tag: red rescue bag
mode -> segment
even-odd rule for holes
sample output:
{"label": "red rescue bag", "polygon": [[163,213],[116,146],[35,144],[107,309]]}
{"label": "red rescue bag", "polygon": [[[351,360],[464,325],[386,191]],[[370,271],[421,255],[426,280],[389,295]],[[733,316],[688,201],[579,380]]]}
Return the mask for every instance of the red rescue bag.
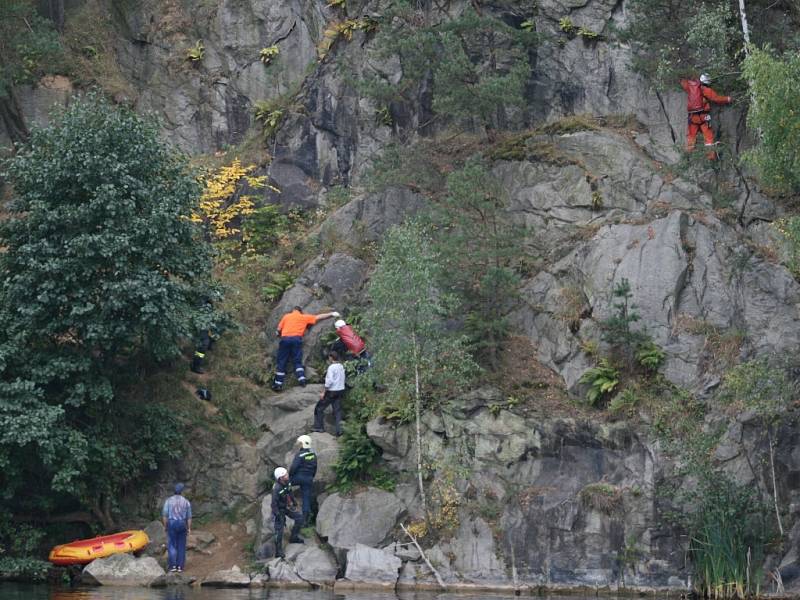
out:
{"label": "red rescue bag", "polygon": [[705,100],[701,88],[702,84],[697,80],[687,80],[687,111],[691,113],[694,112],[701,112],[705,110]]}
{"label": "red rescue bag", "polygon": [[339,337],[344,344],[348,351],[354,355],[358,355],[365,349],[365,343],[348,324],[339,328],[336,331]]}

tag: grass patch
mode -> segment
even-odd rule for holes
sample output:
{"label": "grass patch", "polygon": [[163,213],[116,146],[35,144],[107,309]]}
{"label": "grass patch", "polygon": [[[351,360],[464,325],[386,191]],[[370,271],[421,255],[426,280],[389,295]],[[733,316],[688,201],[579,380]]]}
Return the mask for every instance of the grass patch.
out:
{"label": "grass patch", "polygon": [[600,129],[595,118],[590,115],[571,115],[541,127],[538,131],[548,135],[564,135],[584,131],[596,131]]}
{"label": "grass patch", "polygon": [[120,96],[132,99],[137,95],[123,75],[116,59],[115,42],[120,36],[113,20],[113,13],[99,0],[87,0],[74,9],[69,11],[65,20],[65,28],[63,39],[71,69],[71,78],[78,88],[86,88],[96,85],[103,89],[109,96],[115,97]]}
{"label": "grass patch", "polygon": [[610,515],[622,509],[623,492],[621,488],[605,482],[596,482],[598,483],[588,484],[579,492],[578,496],[583,505],[591,509]]}

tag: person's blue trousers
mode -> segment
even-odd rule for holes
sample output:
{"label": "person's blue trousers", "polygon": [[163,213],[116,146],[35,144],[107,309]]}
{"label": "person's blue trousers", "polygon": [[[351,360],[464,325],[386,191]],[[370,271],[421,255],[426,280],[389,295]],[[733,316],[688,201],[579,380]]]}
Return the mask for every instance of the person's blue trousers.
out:
{"label": "person's blue trousers", "polygon": [[296,484],[300,487],[302,500],[302,509],[303,525],[304,527],[309,525],[309,521],[314,487],[313,478],[295,476],[292,480],[292,484]]}
{"label": "person's blue trousers", "polygon": [[303,356],[303,338],[298,336],[281,337],[278,348],[276,372],[273,387],[278,388],[282,388],[286,372],[286,367],[290,357],[293,362],[296,376],[301,385],[305,385],[306,379],[302,360]]}
{"label": "person's blue trousers", "polygon": [[185,561],[187,534],[187,523],[183,520],[175,520],[169,519],[167,525],[168,551],[168,570],[174,567],[183,569],[185,565]]}

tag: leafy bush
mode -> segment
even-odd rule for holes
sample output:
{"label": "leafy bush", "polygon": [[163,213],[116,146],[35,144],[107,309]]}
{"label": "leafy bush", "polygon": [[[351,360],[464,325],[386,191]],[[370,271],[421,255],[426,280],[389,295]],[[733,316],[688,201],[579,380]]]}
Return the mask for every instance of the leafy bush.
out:
{"label": "leafy bush", "polygon": [[64,59],[64,50],[52,22],[42,17],[38,14],[34,3],[24,0],[6,0],[0,4],[0,53],[3,57],[0,67],[0,100],[10,94],[12,86],[36,81],[46,74],[65,73],[67,68]]}
{"label": "leafy bush", "polygon": [[[661,0],[631,0],[629,7],[631,17],[630,24],[622,33],[622,39],[632,44],[634,48],[633,67],[648,77],[660,89],[675,89],[680,77],[697,74],[696,69],[701,68],[716,78],[738,71],[737,54],[742,50],[743,40],[729,3],[720,0],[680,2],[665,2]],[[735,81],[729,77],[724,81],[726,88]]]}
{"label": "leafy bush", "polygon": [[[744,62],[744,76],[750,83],[750,91],[753,101],[748,113],[748,125],[759,133],[760,141],[745,157],[756,167],[765,184],[782,192],[795,193],[800,191],[800,103],[796,91],[800,85],[800,55],[793,52],[782,57],[775,56],[768,48],[763,50],[754,49]],[[792,224],[787,231],[794,231],[798,225]],[[795,236],[787,236],[793,242]],[[793,244],[793,256],[797,253]]]}
{"label": "leafy bush", "polygon": [[601,359],[598,366],[588,369],[580,378],[580,383],[589,384],[590,387],[586,394],[586,400],[590,405],[595,406],[602,398],[606,397],[613,392],[620,382],[620,375],[619,370],[615,368],[605,359]]}
{"label": "leafy bush", "polygon": [[30,582],[44,582],[51,567],[50,563],[38,559],[26,557],[0,557],[0,581],[6,580]]}
{"label": "leafy bush", "polygon": [[337,462],[333,467],[336,477],[336,487],[342,491],[346,491],[352,488],[354,484],[367,480],[374,470],[375,465],[381,455],[381,449],[368,437],[364,423],[355,419],[348,419],[342,435],[339,439],[339,457]]}
{"label": "leafy bush", "polygon": [[291,225],[290,217],[283,213],[277,205],[270,204],[253,210],[242,223],[242,237],[248,252],[252,254],[263,255],[273,252],[281,240],[289,233]]}
{"label": "leafy bush", "polygon": [[766,358],[760,358],[735,366],[724,375],[723,382],[718,397],[721,401],[733,408],[736,414],[749,409],[755,411],[756,415],[769,423],[774,421],[789,408],[793,395],[793,387],[785,370],[770,365]]}
{"label": "leafy bush", "polygon": [[[193,335],[208,317],[199,300],[219,295],[211,280],[211,252],[189,218],[196,205],[200,190],[184,159],[162,143],[157,125],[95,97],[75,100],[49,127],[33,131],[29,143],[4,164],[15,195],[0,232],[0,366],[0,484],[11,507],[23,489],[30,509],[47,500],[47,512],[53,512],[52,493],[57,492],[62,503],[79,502],[107,523],[120,487],[138,478],[174,452],[179,426],[168,411],[161,412],[141,399],[128,403],[118,397],[116,391],[125,381],[155,368],[154,361],[166,361],[179,355],[183,340]],[[132,437],[137,428],[149,434]]]}
{"label": "leafy bush", "polygon": [[608,408],[611,413],[624,413],[631,414],[639,402],[639,397],[635,390],[631,388],[626,388],[614,396],[610,402]]}
{"label": "leafy bush", "polygon": [[267,186],[266,176],[253,176],[252,172],[256,169],[256,165],[243,166],[238,158],[230,164],[211,172],[204,173],[201,179],[204,189],[200,199],[199,208],[191,217],[194,222],[203,224],[213,241],[218,241],[241,235],[241,221],[255,211],[255,203],[252,195],[245,192],[250,189],[257,190]]}

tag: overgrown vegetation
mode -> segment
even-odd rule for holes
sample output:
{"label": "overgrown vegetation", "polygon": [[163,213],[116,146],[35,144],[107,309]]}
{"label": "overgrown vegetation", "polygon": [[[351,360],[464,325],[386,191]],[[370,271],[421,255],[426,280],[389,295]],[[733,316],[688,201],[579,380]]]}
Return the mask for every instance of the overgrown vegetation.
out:
{"label": "overgrown vegetation", "polygon": [[[757,169],[765,184],[782,193],[795,193],[800,191],[800,104],[796,91],[800,85],[800,55],[793,52],[778,57],[768,46],[765,50],[754,49],[743,63],[743,75],[750,83],[751,104],[748,114],[748,125],[759,134],[760,142],[745,156]],[[786,231],[794,231],[799,226],[794,222],[798,217],[792,217]]]}
{"label": "overgrown vegetation", "polygon": [[201,299],[219,296],[210,276],[212,254],[189,219],[200,190],[186,163],[161,142],[156,125],[123,108],[116,108],[92,96],[73,102],[52,126],[33,131],[29,143],[5,164],[5,175],[14,187],[14,199],[0,228],[0,274],[0,459],[4,508],[49,515],[84,507],[109,529],[113,524],[115,503],[121,488],[157,468],[159,461],[178,455],[182,426],[171,410],[144,398],[129,399],[117,394],[127,383],[151,373],[179,354],[183,340],[192,336],[208,317],[199,308]]}
{"label": "overgrown vegetation", "polygon": [[365,319],[371,334],[371,345],[375,359],[375,367],[369,372],[386,389],[382,394],[385,416],[405,421],[414,420],[416,426],[417,476],[424,512],[428,513],[423,478],[421,424],[423,411],[451,398],[467,386],[478,370],[465,348],[464,339],[448,330],[446,322],[453,299],[443,294],[437,285],[440,258],[433,251],[429,236],[419,224],[412,223],[392,229],[386,236],[378,264],[369,284],[369,294],[372,304]]}
{"label": "overgrown vegetation", "polygon": [[420,86],[429,77],[433,85],[432,109],[437,115],[491,127],[504,126],[506,111],[523,108],[523,88],[530,72],[527,49],[536,42],[536,34],[527,29],[517,29],[488,14],[479,14],[469,6],[457,17],[440,22],[420,22],[420,15],[409,6],[395,5],[393,13],[385,16],[375,41],[379,58],[386,59],[395,56],[400,58],[403,76],[397,83],[377,74],[360,82],[360,89],[373,99],[380,108],[399,104],[415,105]]}
{"label": "overgrown vegetation", "polygon": [[447,193],[442,200],[432,207],[432,218],[435,228],[435,242],[441,262],[441,279],[444,290],[458,297],[461,304],[459,309],[470,348],[476,359],[491,369],[498,365],[500,348],[510,332],[506,317],[516,302],[519,278],[514,268],[523,233],[510,222],[507,207],[507,195],[482,159],[474,157],[447,177]]}

